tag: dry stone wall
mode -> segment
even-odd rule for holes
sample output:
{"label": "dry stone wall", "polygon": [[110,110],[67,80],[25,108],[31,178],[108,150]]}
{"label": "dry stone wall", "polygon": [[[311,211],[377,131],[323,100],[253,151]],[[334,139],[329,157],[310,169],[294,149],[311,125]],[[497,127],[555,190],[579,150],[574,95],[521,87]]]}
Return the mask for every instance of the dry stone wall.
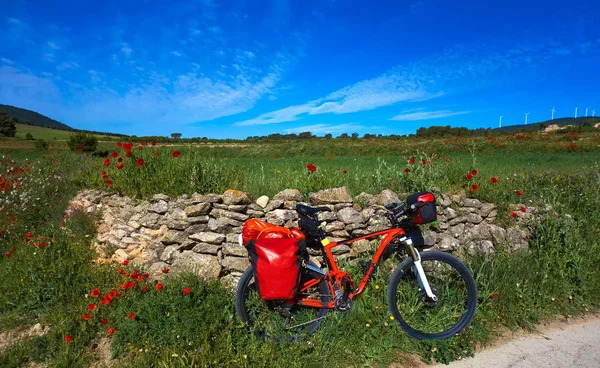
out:
{"label": "dry stone wall", "polygon": [[[288,227],[297,226],[296,204],[304,200],[299,190],[287,189],[272,197],[262,196],[254,200],[241,191],[229,190],[223,194],[185,195],[175,198],[159,193],[150,200],[138,200],[105,192],[88,190],[80,192],[71,202],[67,215],[74,210],[100,214],[98,225],[98,235],[94,244],[104,262],[125,260],[145,266],[155,277],[160,277],[163,269],[168,268],[172,272],[190,270],[207,279],[219,278],[226,283],[234,283],[248,266],[247,251],[237,242],[244,222],[251,218],[258,218],[274,224]],[[493,252],[496,245],[507,245],[513,249],[527,246],[528,231],[517,226],[505,229],[494,224],[498,212],[495,205],[468,198],[463,193],[454,195],[441,195],[438,199],[438,226],[423,233],[426,245],[446,251],[455,251],[464,246],[469,251]],[[309,194],[309,205],[329,206],[333,211],[321,213],[319,217],[328,236],[333,241],[364,235],[390,226],[384,204],[401,201],[396,193],[386,190],[377,195],[362,193],[352,199],[346,187],[325,190]],[[373,241],[361,240],[351,246],[342,245],[332,249],[338,259],[355,258],[374,247]],[[530,209],[525,213],[520,212],[519,217],[528,215],[535,210]]]}

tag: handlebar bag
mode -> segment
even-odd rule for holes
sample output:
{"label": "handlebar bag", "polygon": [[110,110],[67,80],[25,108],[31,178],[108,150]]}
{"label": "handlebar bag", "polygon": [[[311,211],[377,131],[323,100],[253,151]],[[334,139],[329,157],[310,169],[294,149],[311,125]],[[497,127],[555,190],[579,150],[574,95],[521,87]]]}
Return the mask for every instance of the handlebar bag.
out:
{"label": "handlebar bag", "polygon": [[254,269],[254,273],[257,289],[262,299],[267,300],[289,299],[294,297],[300,284],[300,272],[305,252],[305,244],[304,240],[295,238],[260,238],[256,240],[250,240],[246,245],[251,263]]}
{"label": "handlebar bag", "polygon": [[412,221],[417,224],[426,224],[437,220],[437,214],[435,201],[435,197],[433,193],[427,192],[420,192],[411,195],[407,197],[407,205],[412,207],[413,203],[419,207],[417,209],[412,216]]}

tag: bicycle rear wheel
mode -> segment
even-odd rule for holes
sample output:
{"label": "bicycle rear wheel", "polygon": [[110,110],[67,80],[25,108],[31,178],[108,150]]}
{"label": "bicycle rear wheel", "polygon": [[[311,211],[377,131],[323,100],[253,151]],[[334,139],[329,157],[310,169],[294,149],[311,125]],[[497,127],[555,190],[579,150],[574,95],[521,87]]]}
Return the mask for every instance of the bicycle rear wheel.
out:
{"label": "bicycle rear wheel", "polygon": [[421,340],[432,340],[445,339],[456,335],[469,325],[474,316],[477,303],[477,291],[475,282],[469,269],[457,258],[449,254],[438,251],[427,251],[420,254],[421,262],[429,284],[433,292],[439,299],[435,302],[428,299],[417,278],[413,260],[410,256],[398,266],[391,276],[387,292],[390,312],[409,336]]}
{"label": "bicycle rear wheel", "polygon": [[[256,289],[253,266],[249,266],[240,279],[236,292],[236,312],[238,316],[257,336],[273,338],[296,336],[303,333],[313,333],[318,329],[329,309],[286,304],[281,301],[266,301],[262,299]],[[326,280],[321,280],[319,284],[307,290],[302,296],[306,298],[320,299],[323,305],[327,305],[331,298],[328,284]],[[304,269],[302,277],[304,281],[314,277],[308,270]]]}

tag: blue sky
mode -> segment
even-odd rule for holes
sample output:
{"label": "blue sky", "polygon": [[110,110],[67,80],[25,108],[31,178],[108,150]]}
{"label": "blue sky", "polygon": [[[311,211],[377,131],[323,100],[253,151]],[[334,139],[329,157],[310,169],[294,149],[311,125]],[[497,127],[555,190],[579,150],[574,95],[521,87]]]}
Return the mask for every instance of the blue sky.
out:
{"label": "blue sky", "polygon": [[243,138],[256,135],[310,131],[318,135],[347,133],[410,134],[421,126],[442,125],[477,127],[496,127],[501,114],[505,125],[522,124],[528,111],[530,122],[548,120],[554,106],[556,117],[578,115],[600,114],[600,29],[598,22],[600,3],[591,0],[549,1],[379,1],[301,0],[101,1],[62,1],[16,0],[3,3],[0,15],[0,102],[37,111],[76,128],[141,135],[166,135],[180,131],[186,137]]}

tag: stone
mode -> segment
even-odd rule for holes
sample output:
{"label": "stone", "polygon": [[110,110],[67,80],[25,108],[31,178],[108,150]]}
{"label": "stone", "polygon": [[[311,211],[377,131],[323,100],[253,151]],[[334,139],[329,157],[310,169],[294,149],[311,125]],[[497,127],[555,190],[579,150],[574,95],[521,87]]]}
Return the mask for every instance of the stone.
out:
{"label": "stone", "polygon": [[156,203],[154,203],[148,207],[148,212],[156,213],[161,215],[167,213],[168,209],[169,209],[168,204],[163,200],[161,200]]}
{"label": "stone", "polygon": [[487,224],[480,224],[472,227],[467,230],[463,238],[465,242],[474,241],[479,241],[486,240],[491,238],[489,227]]}
{"label": "stone", "polygon": [[353,237],[357,237],[369,234],[372,231],[370,231],[366,229],[356,229],[352,231],[352,235]]}
{"label": "stone", "polygon": [[261,208],[265,208],[267,205],[269,201],[269,197],[265,195],[258,197],[255,203],[261,207]]}
{"label": "stone", "polygon": [[185,208],[184,212],[185,212],[188,217],[194,217],[203,215],[207,215],[210,211],[211,206],[210,203],[206,202],[202,202]]}
{"label": "stone", "polygon": [[339,221],[335,221],[331,223],[328,223],[325,227],[325,231],[329,233],[330,232],[338,230],[343,230],[345,229],[345,225],[343,222]]}
{"label": "stone", "polygon": [[449,228],[449,223],[445,221],[440,221],[439,224],[439,229],[442,231],[448,230]]}
{"label": "stone", "polygon": [[295,189],[286,189],[282,191],[281,191],[274,196],[273,199],[277,200],[301,202],[303,200],[303,196],[299,190]]}
{"label": "stone", "polygon": [[517,249],[523,248],[528,246],[527,240],[528,236],[528,232],[522,228],[521,230],[518,226],[514,226],[506,229],[506,241],[511,248],[516,250]]}
{"label": "stone", "polygon": [[167,246],[163,251],[160,257],[161,262],[171,263],[174,254],[176,254],[178,250],[176,246]]}
{"label": "stone", "polygon": [[235,291],[241,277],[242,273],[234,271],[220,278],[220,282],[222,286],[233,291]]}
{"label": "stone", "polygon": [[443,207],[445,208],[451,206],[452,202],[452,200],[449,196],[445,194],[441,194],[438,198],[439,204]]}
{"label": "stone", "polygon": [[147,268],[148,273],[150,273],[153,278],[156,279],[162,279],[166,277],[166,276],[162,271],[163,269],[168,268],[170,269],[170,265],[164,262],[156,262],[152,264],[151,264],[149,268]]}
{"label": "stone", "polygon": [[471,213],[467,215],[467,222],[474,224],[478,224],[482,222],[483,220],[483,218],[479,215],[475,213]]}
{"label": "stone", "polygon": [[354,224],[349,224],[345,226],[345,229],[350,232],[357,229],[363,229],[367,227],[368,226],[364,223],[352,223]]}
{"label": "stone", "polygon": [[356,241],[350,244],[351,248],[351,253],[352,255],[356,255],[369,251],[371,248],[371,244],[368,240],[364,239]]}
{"label": "stone", "polygon": [[160,240],[163,244],[167,245],[176,244],[180,244],[186,241],[187,239],[187,234],[181,231],[172,230],[168,230],[162,237]]}
{"label": "stone", "polygon": [[437,235],[435,232],[431,231],[427,230],[429,231],[425,231],[423,234],[424,243],[425,247],[431,247],[435,245],[436,241]]}
{"label": "stone", "polygon": [[346,224],[358,223],[362,223],[363,222],[363,218],[361,214],[352,208],[351,207],[347,207],[342,209],[337,213],[337,218],[341,221]]}
{"label": "stone", "polygon": [[298,221],[299,220],[290,220],[286,222],[284,226],[285,227],[289,229],[291,229],[293,227],[299,228]]}
{"label": "stone", "polygon": [[346,187],[341,187],[339,188],[335,188],[322,190],[316,193],[310,193],[309,198],[311,204],[316,205],[324,204],[347,203],[352,203],[353,201]]}
{"label": "stone", "polygon": [[203,202],[214,203],[218,203],[222,202],[222,196],[217,194],[211,194],[201,195],[197,193],[193,193],[191,197],[192,201],[196,203]]}
{"label": "stone", "polygon": [[238,244],[240,235],[242,234],[238,233],[228,233],[230,234],[226,234],[226,241],[227,243],[231,243]]}
{"label": "stone", "polygon": [[223,203],[227,205],[245,204],[249,204],[252,202],[251,201],[247,194],[238,190],[235,190],[232,189],[225,191],[223,195]]}
{"label": "stone", "polygon": [[489,225],[488,225],[490,236],[491,234],[491,240],[492,240],[494,244],[504,244],[504,243],[506,239],[506,231],[504,228],[491,224]]}
{"label": "stone", "polygon": [[164,194],[154,194],[152,198],[153,201],[163,201],[167,202],[170,201],[170,197],[168,195]]}
{"label": "stone", "polygon": [[222,246],[214,244],[206,243],[202,243],[202,242],[195,245],[195,247],[191,250],[198,253],[207,254],[217,255]]}
{"label": "stone", "polygon": [[233,219],[239,221],[244,221],[248,220],[249,216],[245,214],[214,208],[210,213],[210,215],[216,218],[220,218],[225,217],[231,219]]}
{"label": "stone", "polygon": [[[333,205],[333,211],[337,212],[342,209],[348,207],[352,207],[353,209],[353,203],[339,203]],[[327,206],[331,208],[331,205],[329,205]]]}
{"label": "stone", "polygon": [[279,208],[283,205],[284,201],[282,200],[271,200],[264,209],[264,212],[267,213]]}
{"label": "stone", "polygon": [[319,212],[318,217],[320,221],[332,221],[337,219],[337,215],[336,212],[332,211],[327,211],[329,212]]}
{"label": "stone", "polygon": [[113,236],[117,239],[119,239],[119,240],[129,235],[129,232],[128,232],[124,230],[114,230],[116,231],[112,231],[111,234]]}
{"label": "stone", "polygon": [[447,219],[449,220],[453,219],[457,217],[456,211],[453,209],[449,207],[447,208],[446,208],[444,212],[446,216]]}
{"label": "stone", "polygon": [[208,229],[214,232],[222,232],[226,229],[227,225],[220,219],[216,219],[210,218],[208,222]]}
{"label": "stone", "polygon": [[467,252],[470,254],[475,254],[480,253],[487,254],[494,253],[495,249],[491,241],[487,240],[483,241],[470,243],[467,246]]}
{"label": "stone", "polygon": [[266,220],[270,222],[273,220],[283,223],[289,220],[294,220],[298,218],[298,216],[297,212],[292,210],[276,209],[266,214]]}
{"label": "stone", "polygon": [[191,226],[187,228],[184,232],[187,236],[198,233],[207,231],[208,229],[209,231],[208,224],[204,223],[200,223],[200,224],[191,225]]}
{"label": "stone", "polygon": [[463,236],[465,229],[465,225],[461,223],[450,227],[448,231],[453,237],[458,238]]}
{"label": "stone", "polygon": [[479,200],[470,198],[467,198],[463,200],[463,207],[472,208],[480,208],[482,207],[482,203]]}
{"label": "stone", "polygon": [[166,214],[159,222],[160,225],[166,225],[169,229],[184,230],[191,225],[190,224],[187,218],[185,211],[177,208],[171,212]]}
{"label": "stone", "polygon": [[332,232],[331,231],[331,235],[335,237],[348,238],[350,237],[350,234],[345,230],[336,230]]}
{"label": "stone", "polygon": [[242,213],[244,213],[248,206],[243,204],[241,205],[229,205],[226,210],[233,212]]}
{"label": "stone", "polygon": [[488,217],[492,212],[492,211],[496,209],[496,207],[494,204],[488,203],[484,203],[479,209],[479,215],[485,218],[486,217]]}
{"label": "stone", "polygon": [[440,250],[448,252],[449,251],[453,251],[457,250],[460,245],[459,241],[455,238],[451,236],[446,234],[442,234],[439,243],[437,247]]}
{"label": "stone", "polygon": [[160,225],[159,226],[158,222],[160,218],[161,220],[162,216],[156,213],[147,213],[147,214],[141,217],[138,222],[142,226],[148,228],[154,229],[158,229]]}
{"label": "stone", "polygon": [[190,239],[202,242],[210,243],[215,244],[221,244],[226,238],[226,236],[222,234],[218,233],[210,232],[202,232],[200,233],[194,234],[189,236]]}
{"label": "stone", "polygon": [[192,225],[200,223],[206,223],[208,222],[210,217],[207,215],[202,216],[188,217],[187,220]]}
{"label": "stone", "polygon": [[400,200],[397,194],[390,190],[383,190],[376,198],[376,204],[383,206],[394,203],[398,203],[401,201]]}
{"label": "stone", "polygon": [[228,210],[229,206],[229,205],[226,204],[214,203],[212,205],[213,208],[223,209],[224,210]]}
{"label": "stone", "polygon": [[455,226],[455,225],[467,222],[467,217],[465,216],[459,216],[461,217],[457,217],[450,220],[449,223],[450,226]]}
{"label": "stone", "polygon": [[116,262],[121,263],[126,260],[127,260],[129,256],[127,252],[123,249],[117,249],[113,254],[111,258],[116,261]]}
{"label": "stone", "polygon": [[248,259],[247,258],[237,257],[226,257],[221,261],[222,265],[225,269],[225,270],[232,271],[244,272],[248,267],[250,264]]}
{"label": "stone", "polygon": [[213,256],[205,254],[201,254],[191,251],[184,251],[177,256],[172,263],[171,270],[175,273],[180,273],[188,271],[192,272],[201,277],[208,280],[213,279],[217,279],[221,271],[221,266],[217,258]]}
{"label": "stone", "polygon": [[348,245],[344,244],[342,244],[331,249],[332,254],[337,255],[348,253],[352,250],[351,249]]}
{"label": "stone", "polygon": [[248,253],[245,247],[241,246],[238,244],[228,243],[223,246],[223,254],[226,256],[244,257],[248,257]]}
{"label": "stone", "polygon": [[373,204],[374,200],[375,197],[371,194],[365,192],[361,192],[359,195],[354,198],[354,202],[359,205],[363,208]]}
{"label": "stone", "polygon": [[251,218],[260,218],[264,216],[264,212],[262,211],[250,210],[250,209],[245,213]]}
{"label": "stone", "polygon": [[197,244],[197,242],[190,239],[186,240],[186,241],[179,245],[175,245],[179,251],[190,250],[192,250]]}

